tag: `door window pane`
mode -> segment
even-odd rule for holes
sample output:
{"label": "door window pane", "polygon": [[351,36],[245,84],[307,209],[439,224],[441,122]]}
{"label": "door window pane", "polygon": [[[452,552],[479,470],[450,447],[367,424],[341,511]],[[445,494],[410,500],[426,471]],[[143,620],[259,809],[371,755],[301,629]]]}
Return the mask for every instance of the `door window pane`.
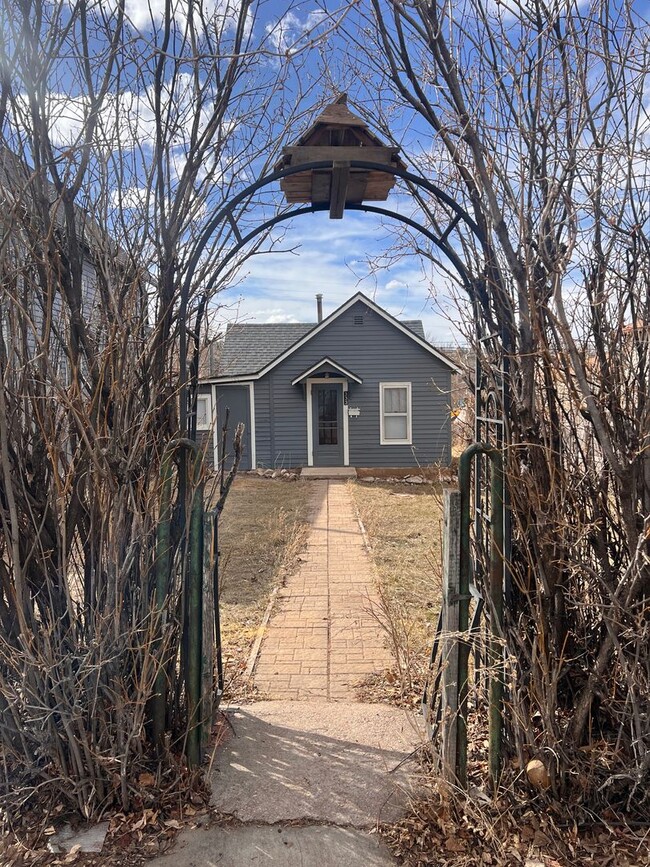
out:
{"label": "door window pane", "polygon": [[338,445],[338,410],[337,387],[327,388],[319,387],[317,394],[318,416],[318,441],[319,445]]}

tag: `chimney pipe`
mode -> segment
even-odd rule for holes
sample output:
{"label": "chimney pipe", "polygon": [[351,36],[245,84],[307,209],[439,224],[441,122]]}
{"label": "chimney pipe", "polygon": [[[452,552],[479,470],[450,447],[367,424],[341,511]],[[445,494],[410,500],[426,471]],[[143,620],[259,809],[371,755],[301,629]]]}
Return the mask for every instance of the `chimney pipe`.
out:
{"label": "chimney pipe", "polygon": [[317,319],[318,323],[322,322],[323,316],[322,303],[323,295],[320,293],[316,294],[317,310]]}

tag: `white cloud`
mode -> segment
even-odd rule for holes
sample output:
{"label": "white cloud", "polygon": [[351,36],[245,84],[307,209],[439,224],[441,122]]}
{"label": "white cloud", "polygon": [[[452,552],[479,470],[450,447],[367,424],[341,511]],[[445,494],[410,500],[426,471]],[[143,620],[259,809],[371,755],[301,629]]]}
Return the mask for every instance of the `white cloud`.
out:
{"label": "white cloud", "polygon": [[266,32],[272,45],[279,54],[289,55],[298,50],[305,41],[313,37],[315,33],[328,17],[326,13],[321,10],[313,10],[302,19],[293,12],[288,12],[278,20],[267,25]]}
{"label": "white cloud", "polygon": [[[526,21],[535,22],[539,11],[538,4],[532,0],[487,0],[487,12],[499,18],[505,23],[515,21]],[[552,20],[558,17],[580,10],[589,6],[590,0],[555,0],[548,4],[547,8]]]}
{"label": "white cloud", "polygon": [[137,210],[146,209],[151,200],[151,193],[147,188],[134,186],[111,191],[111,202],[114,207],[120,206],[126,210]]}
{"label": "white cloud", "polygon": [[263,310],[254,312],[251,317],[254,320],[261,323],[295,323],[299,322],[295,315],[281,312],[281,311],[277,309],[271,312]]}
{"label": "white cloud", "polygon": [[[399,319],[422,319],[426,333],[439,343],[451,343],[459,337],[455,324],[459,317],[448,297],[444,279],[416,256],[402,257],[386,268],[370,274],[365,262],[359,260],[359,251],[380,256],[387,243],[381,225],[370,215],[346,214],[343,221],[330,221],[324,214],[296,220],[285,240],[286,247],[300,243],[299,253],[280,252],[258,255],[245,263],[243,279],[234,290],[222,292],[216,300],[229,306],[216,314],[224,324],[231,321],[264,322],[316,322],[316,293],[323,293],[324,314],[328,315],[359,290]],[[432,299],[432,290],[438,298]]]}
{"label": "white cloud", "polygon": [[[236,28],[242,7],[242,0],[203,0],[203,2],[193,3],[191,7],[196,15],[200,12],[202,17],[210,21],[214,30],[227,32]],[[125,0],[125,16],[134,29],[144,32],[152,29],[164,19],[166,0]],[[176,0],[172,4],[172,17],[177,27],[183,27],[187,24],[190,5],[189,0]],[[116,0],[97,0],[89,8],[101,15],[115,11],[117,5]],[[197,19],[197,27],[200,33],[201,25]],[[68,0],[69,5],[73,5],[72,0]]]}
{"label": "white cloud", "polygon": [[[95,136],[95,146],[104,147],[110,152],[118,147],[129,149],[140,143],[151,141],[155,130],[155,120],[149,97],[146,93],[141,95],[128,91],[124,91],[119,94],[111,93],[106,95],[98,117],[98,130]],[[56,147],[72,147],[80,142],[90,109],[90,99],[85,95],[72,96],[56,92],[50,92],[47,96],[47,104],[44,112],[47,117],[52,144]],[[28,100],[23,98],[26,106]]]}

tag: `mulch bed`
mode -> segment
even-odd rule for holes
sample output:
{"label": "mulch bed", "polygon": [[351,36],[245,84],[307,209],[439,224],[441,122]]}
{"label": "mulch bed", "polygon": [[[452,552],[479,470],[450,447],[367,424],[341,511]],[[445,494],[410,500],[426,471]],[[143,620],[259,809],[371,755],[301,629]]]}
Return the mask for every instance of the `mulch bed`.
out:
{"label": "mulch bed", "polygon": [[381,827],[381,833],[400,863],[414,867],[486,867],[595,867],[638,867],[649,864],[648,847],[650,840],[650,828],[627,823],[623,816],[594,817],[578,809],[573,810],[557,802],[532,798],[511,792],[494,799],[476,787],[470,788],[469,798],[464,799],[434,781],[430,781],[428,796],[414,802],[407,818],[397,824]]}

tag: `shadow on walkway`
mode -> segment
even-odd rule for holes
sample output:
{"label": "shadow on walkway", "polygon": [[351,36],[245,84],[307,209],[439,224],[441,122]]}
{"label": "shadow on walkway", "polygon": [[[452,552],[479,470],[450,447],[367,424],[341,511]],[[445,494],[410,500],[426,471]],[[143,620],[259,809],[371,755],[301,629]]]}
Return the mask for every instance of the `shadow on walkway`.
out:
{"label": "shadow on walkway", "polygon": [[413,772],[413,762],[407,759],[421,740],[411,714],[381,705],[303,702],[260,702],[229,714],[234,731],[219,748],[212,775],[213,803],[216,809],[245,822],[276,822],[306,819],[370,829],[378,822],[391,821],[402,815],[408,796],[408,771]]}

